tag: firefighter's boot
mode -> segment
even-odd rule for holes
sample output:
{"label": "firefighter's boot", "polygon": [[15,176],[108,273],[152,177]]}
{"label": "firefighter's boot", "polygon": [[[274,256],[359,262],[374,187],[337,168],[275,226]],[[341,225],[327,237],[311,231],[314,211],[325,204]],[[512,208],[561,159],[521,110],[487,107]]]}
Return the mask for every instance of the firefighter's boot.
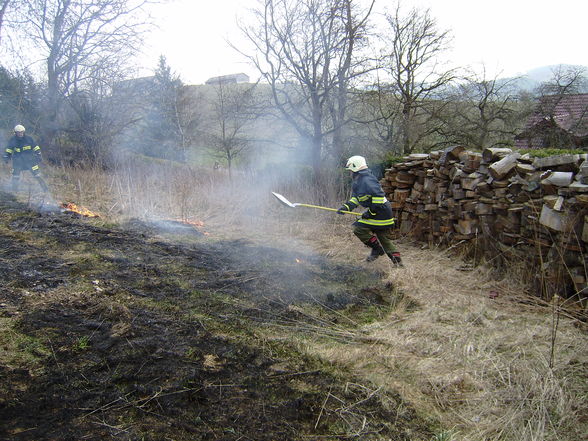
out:
{"label": "firefighter's boot", "polygon": [[397,267],[404,267],[400,254],[400,253],[395,251],[387,254],[390,259],[391,260],[393,265]]}
{"label": "firefighter's boot", "polygon": [[367,256],[366,260],[367,262],[371,262],[375,260],[380,256],[385,254],[384,250],[378,241],[377,237],[376,236],[372,236],[368,241],[366,245],[371,248],[371,253]]}

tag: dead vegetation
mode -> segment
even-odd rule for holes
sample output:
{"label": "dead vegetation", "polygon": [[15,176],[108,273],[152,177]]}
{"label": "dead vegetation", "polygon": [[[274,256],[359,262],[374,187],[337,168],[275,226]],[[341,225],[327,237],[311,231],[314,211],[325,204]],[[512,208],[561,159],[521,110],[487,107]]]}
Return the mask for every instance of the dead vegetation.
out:
{"label": "dead vegetation", "polygon": [[[292,439],[521,440],[578,440],[588,431],[587,385],[588,355],[586,324],[557,303],[544,304],[530,296],[524,269],[513,264],[508,274],[498,274],[489,266],[473,267],[449,250],[422,248],[420,244],[400,243],[407,268],[394,270],[384,258],[370,264],[362,262],[368,250],[360,246],[348,227],[352,219],[304,209],[289,210],[264,197],[234,185],[220,186],[216,177],[193,173],[176,183],[142,173],[124,175],[131,194],[122,190],[122,177],[66,171],[52,179],[55,197],[87,205],[123,223],[122,227],[106,224],[104,218],[92,221],[26,213],[12,202],[2,207],[2,278],[0,320],[4,364],[0,413],[14,439],[43,439],[81,433],[89,439],[137,439],[138,433],[146,439]],[[208,236],[163,231],[143,213],[200,219]],[[32,404],[42,396],[57,413],[43,422],[36,418],[41,410]],[[109,191],[77,199],[75,192],[104,185]],[[30,429],[56,427],[44,437]],[[143,219],[124,223],[124,211]],[[31,262],[31,270],[14,272],[23,262]],[[38,199],[28,204],[38,208]]]}

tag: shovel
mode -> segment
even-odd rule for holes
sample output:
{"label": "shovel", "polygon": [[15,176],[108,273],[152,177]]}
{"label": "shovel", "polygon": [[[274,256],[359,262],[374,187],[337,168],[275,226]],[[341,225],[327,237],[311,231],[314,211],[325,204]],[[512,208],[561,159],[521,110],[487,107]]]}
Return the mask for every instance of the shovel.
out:
{"label": "shovel", "polygon": [[[307,204],[301,203],[292,203],[283,196],[277,193],[273,192],[272,193],[280,202],[289,207],[294,208],[300,206],[310,208],[320,209],[330,211],[338,212],[338,210],[333,208]],[[350,211],[341,211],[341,213],[350,214],[360,216],[363,214]]]}

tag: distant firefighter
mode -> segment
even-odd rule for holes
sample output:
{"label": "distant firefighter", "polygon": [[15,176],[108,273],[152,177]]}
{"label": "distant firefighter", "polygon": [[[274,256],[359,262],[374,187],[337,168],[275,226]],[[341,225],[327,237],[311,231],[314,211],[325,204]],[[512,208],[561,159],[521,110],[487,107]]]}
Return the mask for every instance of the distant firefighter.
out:
{"label": "distant firefighter", "polygon": [[11,187],[12,191],[17,191],[19,184],[21,171],[29,170],[38,182],[44,192],[48,191],[48,186],[40,175],[41,150],[32,137],[25,135],[25,127],[19,124],[14,127],[14,135],[10,138],[5,152],[3,156],[4,162],[7,163],[12,159],[12,176]]}

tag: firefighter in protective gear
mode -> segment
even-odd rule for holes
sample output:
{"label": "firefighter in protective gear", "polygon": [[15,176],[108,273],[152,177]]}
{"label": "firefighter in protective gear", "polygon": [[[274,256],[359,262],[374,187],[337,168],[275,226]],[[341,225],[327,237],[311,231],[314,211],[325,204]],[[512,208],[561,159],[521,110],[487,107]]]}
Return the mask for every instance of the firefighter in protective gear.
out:
{"label": "firefighter in protective gear", "polygon": [[400,255],[390,238],[391,230],[395,220],[392,216],[392,209],[379,182],[369,169],[365,158],[361,156],[353,156],[347,161],[346,168],[352,172],[353,178],[351,198],[338,209],[339,214],[343,214],[342,211],[352,211],[360,205],[366,209],[361,218],[354,222],[354,233],[371,251],[366,260],[370,262],[385,254],[389,257],[393,264],[397,266],[403,266]]}
{"label": "firefighter in protective gear", "polygon": [[14,129],[14,136],[9,139],[8,145],[3,156],[5,164],[12,160],[12,178],[11,185],[12,191],[17,191],[19,185],[21,171],[29,170],[38,182],[44,192],[48,191],[47,185],[40,175],[39,165],[41,161],[41,153],[40,148],[35,142],[33,138],[25,134],[25,127],[19,124]]}

